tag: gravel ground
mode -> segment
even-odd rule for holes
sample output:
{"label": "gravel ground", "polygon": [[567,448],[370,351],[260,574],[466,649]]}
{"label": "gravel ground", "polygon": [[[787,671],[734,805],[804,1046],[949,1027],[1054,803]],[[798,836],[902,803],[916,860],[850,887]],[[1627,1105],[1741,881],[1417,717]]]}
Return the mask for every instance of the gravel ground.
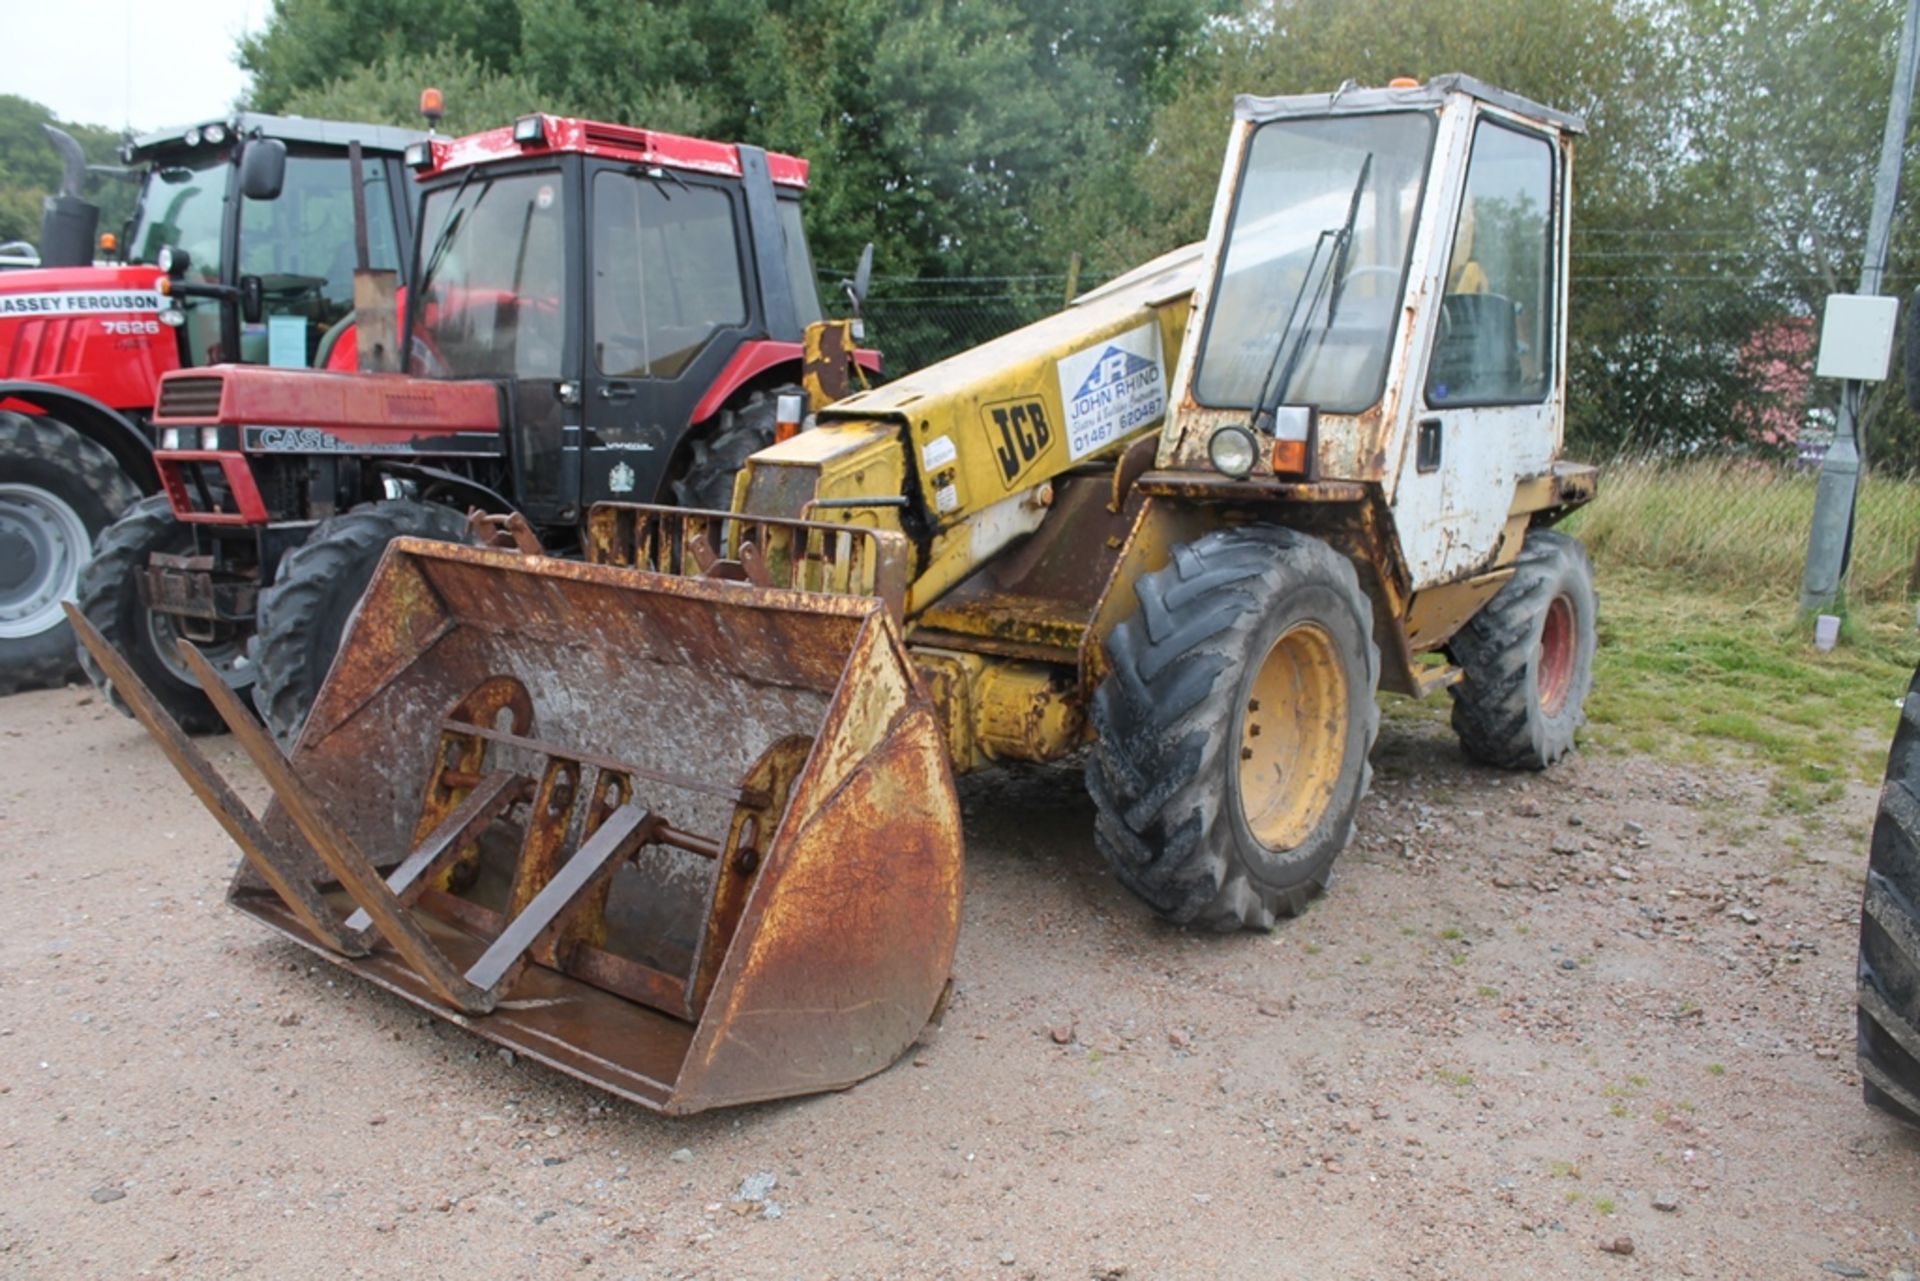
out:
{"label": "gravel ground", "polygon": [[[1378,781],[1331,894],[1270,936],[1200,937],[1159,926],[1102,872],[1077,771],[1033,770],[965,781],[970,887],[949,1015],[893,1070],[839,1095],[664,1121],[498,1051],[280,943],[221,903],[232,850],[138,728],[76,689],[0,701],[0,1169],[0,1275],[12,1277],[1165,1277],[1908,1277],[1920,1267],[1920,1138],[1863,1107],[1852,1062],[1852,968],[1869,793],[1850,794],[1834,835],[1811,838],[1797,818],[1767,819],[1764,779],[1594,753],[1524,780],[1464,766],[1442,726],[1389,721],[1377,753]],[[259,784],[224,738],[209,748],[253,796]]]}

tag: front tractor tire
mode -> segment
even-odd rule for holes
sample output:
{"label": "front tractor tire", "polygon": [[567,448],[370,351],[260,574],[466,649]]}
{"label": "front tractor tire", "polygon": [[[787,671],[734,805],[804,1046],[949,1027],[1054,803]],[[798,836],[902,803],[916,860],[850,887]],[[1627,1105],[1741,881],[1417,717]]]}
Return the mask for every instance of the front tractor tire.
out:
{"label": "front tractor tire", "polygon": [[[224,729],[224,722],[179,652],[180,626],[174,617],[149,610],[140,591],[140,578],[152,555],[193,553],[196,546],[194,530],[176,519],[165,494],[143,498],[103,532],[78,580],[76,599],[79,609],[121,655],[162,706],[187,734],[206,734]],[[252,683],[252,670],[245,660],[245,637],[236,633],[196,642],[211,665],[240,691]],[[76,656],[85,673],[123,715],[132,715],[125,699],[83,647]]]}
{"label": "front tractor tire", "polygon": [[257,675],[253,696],[256,710],[282,747],[292,748],[335,657],[346,624],[369,584],[388,543],[403,536],[450,542],[472,542],[465,515],[437,503],[397,499],[365,504],[320,522],[305,541],[281,560],[273,584],[260,594],[253,654]]}
{"label": "front tractor tire", "polygon": [[138,488],[104,448],[63,423],[50,418],[0,411],[0,694],[61,684],[78,673],[76,639],[62,611],[62,602],[75,598],[80,575],[100,534],[140,497]]}
{"label": "front tractor tire", "polygon": [[1138,612],[1116,627],[1106,642],[1112,668],[1090,703],[1096,742],[1087,762],[1087,783],[1096,808],[1096,842],[1120,882],[1168,919],[1218,930],[1270,929],[1278,916],[1298,914],[1329,881],[1334,860],[1351,839],[1358,805],[1370,782],[1369,755],[1378,727],[1379,654],[1372,637],[1372,610],[1350,562],[1327,544],[1294,531],[1255,524],[1218,531],[1174,549],[1169,565],[1138,579]]}
{"label": "front tractor tire", "polygon": [[1584,702],[1592,687],[1598,605],[1590,562],[1583,546],[1574,537],[1540,528],[1527,533],[1512,579],[1448,642],[1448,653],[1464,675],[1451,689],[1453,727],[1467,756],[1481,763],[1512,770],[1543,770],[1573,749],[1576,731],[1585,721]]}
{"label": "front tractor tire", "polygon": [[748,457],[775,442],[778,397],[784,394],[803,394],[797,385],[755,390],[720,411],[709,429],[689,437],[684,471],[672,484],[676,505],[697,510],[728,511],[732,508],[735,479]]}
{"label": "front tractor tire", "polygon": [[1857,976],[1857,1059],[1865,1102],[1920,1128],[1920,672],[1916,672],[1904,701],[1901,719],[1893,741],[1873,832],[1860,927]]}

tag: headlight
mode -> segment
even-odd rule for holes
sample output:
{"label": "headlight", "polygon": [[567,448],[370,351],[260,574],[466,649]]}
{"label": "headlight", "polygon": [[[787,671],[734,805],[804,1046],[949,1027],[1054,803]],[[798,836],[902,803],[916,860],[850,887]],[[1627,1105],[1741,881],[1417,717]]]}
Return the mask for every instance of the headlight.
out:
{"label": "headlight", "polygon": [[172,427],[162,430],[160,444],[163,450],[176,451],[186,448],[185,439],[189,429]]}
{"label": "headlight", "polygon": [[172,246],[164,246],[155,254],[155,264],[161,272],[171,276],[175,255]]}
{"label": "headlight", "polygon": [[199,446],[202,450],[211,451],[220,449],[220,428],[216,426],[207,426],[199,429]]}
{"label": "headlight", "polygon": [[190,147],[196,146],[200,143],[202,136],[201,130],[197,127],[186,129],[184,136],[184,144]]}
{"label": "headlight", "polygon": [[210,124],[201,131],[203,139],[209,144],[218,145],[224,142],[227,136],[225,126],[218,124]]}
{"label": "headlight", "polygon": [[1257,457],[1256,443],[1251,432],[1242,426],[1228,425],[1216,429],[1208,441],[1207,452],[1212,465],[1222,474],[1235,479],[1243,479],[1251,473]]}
{"label": "headlight", "polygon": [[177,306],[171,306],[158,313],[158,319],[164,324],[170,327],[179,328],[185,323],[185,313]]}

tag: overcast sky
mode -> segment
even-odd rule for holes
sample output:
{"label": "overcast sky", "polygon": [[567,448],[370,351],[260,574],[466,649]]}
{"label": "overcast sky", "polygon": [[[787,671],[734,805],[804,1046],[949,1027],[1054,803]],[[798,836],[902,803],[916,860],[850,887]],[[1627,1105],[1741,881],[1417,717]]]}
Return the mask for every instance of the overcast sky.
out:
{"label": "overcast sky", "polygon": [[238,34],[263,27],[272,0],[39,0],[0,0],[0,29],[4,29],[7,56],[0,60],[0,93],[17,94],[45,104],[61,119],[118,128],[128,124],[141,131],[222,116],[245,88],[246,78],[232,60]]}

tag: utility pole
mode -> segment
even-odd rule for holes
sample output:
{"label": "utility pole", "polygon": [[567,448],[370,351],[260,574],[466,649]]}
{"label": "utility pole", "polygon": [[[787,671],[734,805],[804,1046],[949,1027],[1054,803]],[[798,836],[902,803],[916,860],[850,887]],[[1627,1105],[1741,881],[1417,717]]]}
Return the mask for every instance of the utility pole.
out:
{"label": "utility pole", "polygon": [[[1821,467],[1800,600],[1802,613],[1815,612],[1830,603],[1838,592],[1850,555],[1861,460],[1857,432],[1866,386],[1856,379],[1843,381],[1835,436]],[[1858,287],[1860,296],[1879,293],[1888,255],[1892,217],[1897,198],[1920,47],[1920,0],[1909,0],[1901,31],[1896,70],[1873,195],[1869,229]]]}

